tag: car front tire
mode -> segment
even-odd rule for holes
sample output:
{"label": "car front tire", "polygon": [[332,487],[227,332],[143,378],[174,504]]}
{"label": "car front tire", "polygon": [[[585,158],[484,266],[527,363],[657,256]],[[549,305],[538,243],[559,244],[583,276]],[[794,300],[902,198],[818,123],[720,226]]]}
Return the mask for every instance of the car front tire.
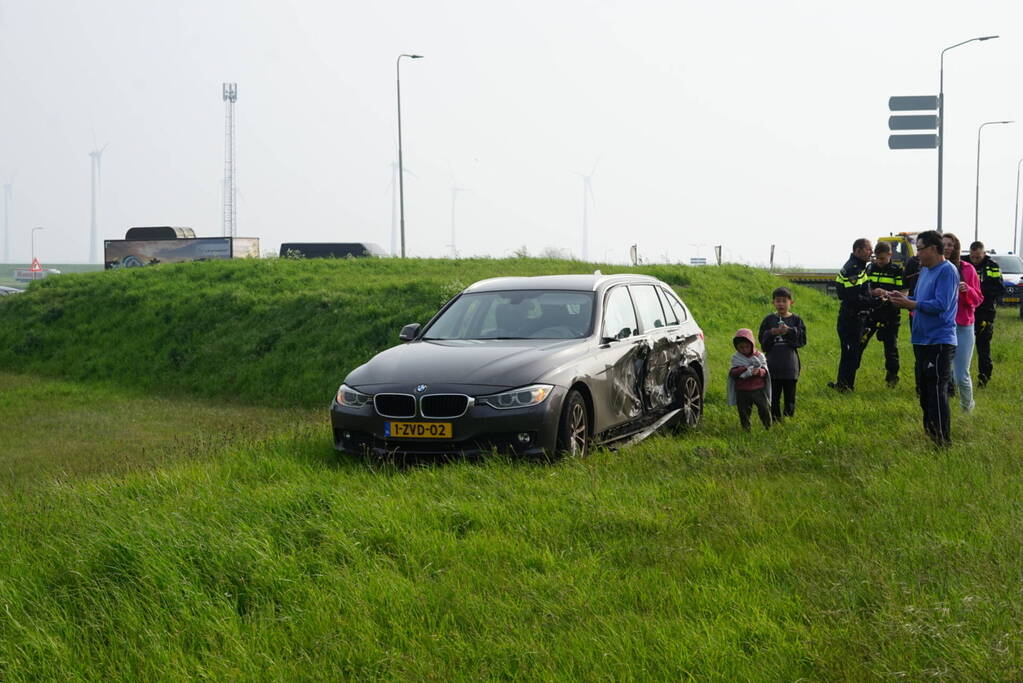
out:
{"label": "car front tire", "polygon": [[558,451],[566,455],[583,457],[588,454],[589,442],[589,426],[588,412],[585,399],[579,390],[573,389],[567,394],[563,404],[558,433]]}

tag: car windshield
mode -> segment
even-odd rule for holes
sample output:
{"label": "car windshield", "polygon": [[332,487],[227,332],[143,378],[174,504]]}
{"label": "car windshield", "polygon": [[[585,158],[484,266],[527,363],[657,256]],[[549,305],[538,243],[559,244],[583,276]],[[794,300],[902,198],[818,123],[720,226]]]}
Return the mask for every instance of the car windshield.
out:
{"label": "car windshield", "polygon": [[1023,259],[1015,255],[993,255],[990,257],[998,263],[1000,270],[1004,273],[1023,273]]}
{"label": "car windshield", "polygon": [[591,327],[594,296],[593,292],[538,290],[515,290],[463,294],[425,331],[423,339],[434,340],[517,339],[574,339],[588,337]]}

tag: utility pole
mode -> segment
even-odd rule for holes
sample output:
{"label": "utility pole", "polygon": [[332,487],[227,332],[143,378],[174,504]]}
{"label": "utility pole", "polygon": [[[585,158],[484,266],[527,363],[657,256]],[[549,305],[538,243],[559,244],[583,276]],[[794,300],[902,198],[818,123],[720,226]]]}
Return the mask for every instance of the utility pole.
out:
{"label": "utility pole", "polygon": [[969,39],[945,48],[940,52],[938,108],[938,171],[937,194],[937,216],[936,229],[939,234],[943,232],[942,200],[943,192],[943,158],[945,131],[944,88],[943,63],[945,52],[962,45],[977,41],[985,41],[998,38],[998,35],[989,35]]}
{"label": "utility pole", "polygon": [[991,121],[983,123],[978,127],[977,146],[976,186],[975,199],[975,222],[974,241],[979,240],[979,187],[981,154],[981,133],[984,127],[991,125],[1002,125],[1015,123],[1009,119],[1004,121]]}
{"label": "utility pole", "polygon": [[236,147],[235,136],[236,130],[234,109],[237,98],[237,83],[223,83],[222,98],[226,105],[225,118],[225,169],[224,173],[222,235],[228,237],[237,237],[237,193],[235,173],[235,161]]}

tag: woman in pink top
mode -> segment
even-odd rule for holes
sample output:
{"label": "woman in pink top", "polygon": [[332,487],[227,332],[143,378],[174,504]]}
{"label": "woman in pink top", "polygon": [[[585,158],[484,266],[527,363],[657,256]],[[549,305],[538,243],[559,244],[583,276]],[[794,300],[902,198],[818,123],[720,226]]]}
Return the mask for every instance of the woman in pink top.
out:
{"label": "woman in pink top", "polygon": [[953,361],[953,379],[958,388],[960,404],[964,411],[971,412],[974,406],[972,383],[969,370],[975,342],[974,333],[974,311],[983,300],[979,279],[975,269],[970,262],[961,260],[961,245],[959,240],[953,233],[943,233],[944,257],[957,268],[960,274],[958,305],[956,319],[957,345]]}

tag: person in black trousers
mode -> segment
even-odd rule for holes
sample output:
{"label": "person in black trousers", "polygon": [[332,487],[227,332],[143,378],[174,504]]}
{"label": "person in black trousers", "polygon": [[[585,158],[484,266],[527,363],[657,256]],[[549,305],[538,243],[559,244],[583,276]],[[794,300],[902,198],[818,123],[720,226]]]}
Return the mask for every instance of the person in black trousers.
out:
{"label": "person in black trousers", "polygon": [[[864,329],[861,353],[865,350],[875,332],[878,340],[883,343],[884,350],[886,375],[885,380],[888,388],[895,388],[899,380],[900,361],[898,347],[898,338],[901,320],[901,309],[886,301],[874,308]],[[891,247],[887,242],[881,242],[874,248],[874,262],[868,264],[866,270],[873,296],[880,297],[891,291],[905,289],[902,265],[892,262]]]}
{"label": "person in black trousers", "polygon": [[772,387],[771,408],[772,415],[775,421],[780,421],[783,414],[782,397],[784,393],[784,417],[794,416],[796,401],[796,389],[801,367],[798,349],[806,345],[806,328],[800,317],[790,311],[793,300],[792,291],[785,287],[778,287],[771,293],[775,312],[766,316],[761,323],[758,335],[768,363]]}
{"label": "person in black trousers", "polygon": [[993,369],[993,363],[991,359],[991,343],[996,315],[996,303],[1004,290],[1003,278],[998,264],[986,254],[984,244],[975,240],[970,246],[969,259],[974,266],[980,279],[983,301],[975,310],[975,339],[978,358],[978,387],[984,387],[990,379]]}
{"label": "person in black trousers", "polygon": [[959,292],[959,273],[944,257],[942,235],[932,230],[920,233],[916,240],[921,269],[914,296],[910,297],[897,290],[888,293],[886,298],[898,307],[915,311],[915,319],[912,326],[911,339],[914,348],[917,391],[923,415],[924,430],[936,445],[944,447],[951,444],[951,421],[948,400],[952,360],[957,346],[956,321]]}
{"label": "person in black trousers", "polygon": [[827,383],[829,387],[845,393],[853,390],[862,352],[862,337],[865,321],[875,303],[870,291],[866,268],[873,251],[871,241],[865,238],[859,238],[853,244],[853,251],[836,278],[837,291],[838,297],[841,301],[837,324],[837,331],[841,346],[841,353],[836,381]]}

